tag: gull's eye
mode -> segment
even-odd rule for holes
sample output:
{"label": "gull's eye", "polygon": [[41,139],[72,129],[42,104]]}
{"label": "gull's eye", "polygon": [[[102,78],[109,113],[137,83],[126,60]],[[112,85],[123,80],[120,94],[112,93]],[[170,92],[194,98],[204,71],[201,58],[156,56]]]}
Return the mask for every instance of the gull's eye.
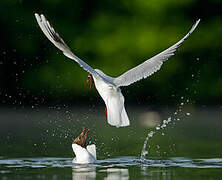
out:
{"label": "gull's eye", "polygon": [[78,141],[80,141],[80,137],[78,137]]}

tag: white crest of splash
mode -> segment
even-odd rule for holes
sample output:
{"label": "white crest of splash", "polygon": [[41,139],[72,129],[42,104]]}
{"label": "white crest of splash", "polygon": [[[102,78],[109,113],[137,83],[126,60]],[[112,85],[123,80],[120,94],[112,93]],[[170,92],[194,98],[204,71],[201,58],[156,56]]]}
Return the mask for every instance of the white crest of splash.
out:
{"label": "white crest of splash", "polygon": [[[173,117],[168,117],[168,119],[167,120],[163,120],[162,124],[157,126],[156,125],[155,131],[150,131],[147,136],[144,142],[140,158],[142,159],[140,160],[144,160],[146,155],[148,154],[148,151],[146,151],[146,147],[149,140],[156,132],[161,130],[167,127],[168,124],[174,120],[180,121],[180,118],[176,118],[176,116],[178,116],[182,110],[182,106],[186,105],[183,103],[185,102],[181,102],[179,108],[173,113]],[[189,101],[189,99],[186,100],[182,95],[181,100],[182,101],[184,101],[188,103]],[[191,113],[187,112],[186,115],[189,116],[190,114]],[[164,136],[165,135],[163,132],[160,134]]]}
{"label": "white crest of splash", "polygon": [[149,138],[151,138],[155,132],[154,131],[150,131],[152,132],[149,132],[144,142],[141,154],[141,158],[140,156],[141,160],[144,160],[146,155],[147,153],[148,155],[148,151],[146,151],[146,147],[149,140]]}

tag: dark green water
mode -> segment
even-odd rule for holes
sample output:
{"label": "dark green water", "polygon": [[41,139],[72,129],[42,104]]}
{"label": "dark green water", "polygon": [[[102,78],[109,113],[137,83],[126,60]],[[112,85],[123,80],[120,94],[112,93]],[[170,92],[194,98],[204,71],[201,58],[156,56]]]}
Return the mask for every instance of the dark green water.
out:
{"label": "dark green water", "polygon": [[[221,179],[222,173],[222,130],[222,107],[203,107],[184,106],[179,109],[160,107],[154,111],[147,107],[127,107],[131,122],[131,126],[124,128],[117,128],[109,126],[106,122],[104,116],[103,107],[62,107],[28,108],[24,109],[8,108],[0,108],[0,179],[110,179],[214,179]],[[79,166],[71,163],[74,156],[71,146],[72,141],[81,131],[83,126],[92,129],[88,139],[88,143],[95,143],[97,147],[97,152],[98,162],[95,164]],[[140,157],[143,145],[149,131],[155,131],[154,135],[148,141],[146,148],[148,153],[142,161]],[[161,129],[157,131],[155,128],[157,124],[162,124],[162,120],[167,120],[170,116],[171,122]]]}

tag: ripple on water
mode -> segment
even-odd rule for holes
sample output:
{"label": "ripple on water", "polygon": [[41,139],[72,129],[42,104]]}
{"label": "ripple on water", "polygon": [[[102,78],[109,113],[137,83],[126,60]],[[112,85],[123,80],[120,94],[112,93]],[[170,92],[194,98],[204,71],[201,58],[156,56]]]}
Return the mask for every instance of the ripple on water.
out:
{"label": "ripple on water", "polygon": [[163,158],[151,157],[147,159],[142,159],[142,161],[139,157],[131,156],[124,156],[120,157],[101,160],[98,160],[96,164],[86,165],[78,165],[72,163],[72,158],[56,158],[52,157],[48,158],[42,157],[44,158],[26,158],[6,159],[1,156],[0,163],[0,168],[3,169],[0,174],[9,173],[12,169],[35,168],[47,168],[45,167],[57,168],[72,167],[76,172],[80,169],[84,170],[84,168],[97,168],[101,169],[105,168],[106,170],[109,168],[122,167],[122,168],[131,166],[138,167],[159,167],[157,168],[163,167],[168,168],[166,167],[171,167],[194,168],[222,168],[222,158],[212,158],[206,159],[200,158],[192,159],[181,157]]}

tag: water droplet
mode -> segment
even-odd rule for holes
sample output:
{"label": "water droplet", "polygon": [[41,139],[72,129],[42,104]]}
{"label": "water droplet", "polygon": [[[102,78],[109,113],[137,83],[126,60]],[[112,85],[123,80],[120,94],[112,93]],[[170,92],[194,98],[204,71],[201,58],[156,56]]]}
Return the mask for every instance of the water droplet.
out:
{"label": "water droplet", "polygon": [[185,114],[188,116],[190,116],[190,113],[188,112]]}
{"label": "water droplet", "polygon": [[162,129],[166,127],[166,125],[164,123],[161,127]]}
{"label": "water droplet", "polygon": [[148,135],[150,137],[152,137],[154,133],[152,130]]}

